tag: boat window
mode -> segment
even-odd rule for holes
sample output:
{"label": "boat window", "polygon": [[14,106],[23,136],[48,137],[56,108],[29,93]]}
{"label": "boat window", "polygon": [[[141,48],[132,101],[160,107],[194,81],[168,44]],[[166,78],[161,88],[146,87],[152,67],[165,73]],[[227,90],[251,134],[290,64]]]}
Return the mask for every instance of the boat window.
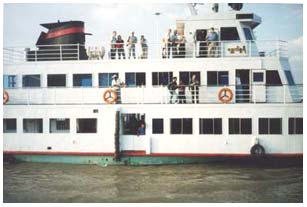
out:
{"label": "boat window", "polygon": [[66,75],[64,74],[51,74],[53,75],[49,74],[51,75],[47,75],[47,86],[50,87],[65,87],[66,85]]}
{"label": "boat window", "polygon": [[156,119],[152,119],[152,133],[155,134],[163,134],[164,132],[164,124],[163,119],[158,119],[158,118]]}
{"label": "boat window", "polygon": [[221,32],[220,30],[221,34],[221,41],[227,41],[240,40],[237,29],[236,27],[221,27]]}
{"label": "boat window", "polygon": [[281,86],[282,84],[279,74],[277,70],[273,70],[269,71],[266,71],[266,84],[269,86]]}
{"label": "boat window", "polygon": [[221,86],[228,85],[229,83],[229,75],[228,71],[208,71],[207,74],[207,85],[210,86]]}
{"label": "boat window", "polygon": [[23,87],[40,87],[41,83],[40,79],[40,75],[23,75],[22,80]]}
{"label": "boat window", "polygon": [[92,85],[92,74],[73,74],[73,86],[76,87],[91,87]]}
{"label": "boat window", "polygon": [[249,118],[229,118],[229,134],[251,134],[252,132],[252,120]]}
{"label": "boat window", "polygon": [[146,127],[145,120],[145,114],[140,114],[132,113],[130,114],[122,114],[122,120],[123,132],[122,130],[123,135],[137,135],[137,131],[141,124],[145,124],[145,128]]}
{"label": "boat window", "polygon": [[99,73],[99,87],[110,87],[112,82],[112,76],[115,75],[118,77],[118,73]]}
{"label": "boat window", "polygon": [[202,134],[222,134],[222,120],[221,118],[207,119],[201,119],[203,118],[199,119],[199,133]]}
{"label": "boat window", "polygon": [[68,119],[63,118],[60,118],[56,119],[50,119],[49,122],[49,129],[50,133],[69,133],[70,129],[70,120]]}
{"label": "boat window", "polygon": [[23,132],[26,133],[42,133],[43,131],[43,119],[23,119]]}
{"label": "boat window", "polygon": [[288,71],[286,70],[284,71],[289,85],[295,85],[295,84],[291,71]]}
{"label": "boat window", "polygon": [[3,133],[16,133],[17,130],[16,119],[3,119]]}
{"label": "boat window", "polygon": [[303,118],[289,118],[288,123],[288,134],[303,134]]}
{"label": "boat window", "polygon": [[4,75],[3,78],[3,87],[4,89],[11,88],[16,88],[17,86],[17,76],[15,75]]}
{"label": "boat window", "polygon": [[134,73],[126,73],[125,75],[125,79],[127,87],[131,87],[144,86],[146,85],[145,73],[136,73],[132,72]]}
{"label": "boat window", "polygon": [[259,127],[259,134],[282,134],[282,119],[280,118],[259,118],[258,129]]}
{"label": "boat window", "polygon": [[249,41],[253,40],[253,35],[252,37],[251,30],[248,28],[243,28],[243,29],[245,36],[246,40]]}
{"label": "boat window", "polygon": [[180,72],[179,75],[179,81],[182,81],[184,85],[189,85],[192,79],[192,76],[195,75],[196,75],[196,78],[199,82],[201,86],[200,72],[189,72],[183,71],[185,72]]}
{"label": "boat window", "polygon": [[192,134],[192,118],[184,118],[180,119],[170,119],[171,125],[171,134]]}
{"label": "boat window", "polygon": [[173,72],[153,72],[152,75],[152,85],[157,86],[163,85],[164,86],[168,85],[168,83],[170,83],[173,77]]}
{"label": "boat window", "polygon": [[264,78],[263,74],[264,76],[263,72],[254,72],[253,75],[253,82],[263,82]]}
{"label": "boat window", "polygon": [[96,133],[97,131],[97,119],[95,118],[80,118],[76,120],[77,133]]}

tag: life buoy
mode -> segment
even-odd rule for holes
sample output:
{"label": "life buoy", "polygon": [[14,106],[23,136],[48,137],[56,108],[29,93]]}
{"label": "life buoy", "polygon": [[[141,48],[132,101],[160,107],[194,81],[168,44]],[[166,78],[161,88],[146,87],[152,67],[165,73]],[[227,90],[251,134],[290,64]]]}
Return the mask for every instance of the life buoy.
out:
{"label": "life buoy", "polygon": [[9,96],[8,92],[4,90],[3,93],[3,105],[5,105],[9,100]]}
{"label": "life buoy", "polygon": [[259,144],[255,144],[251,149],[250,152],[252,156],[257,157],[263,157],[265,154],[265,150],[263,146]]}
{"label": "life buoy", "polygon": [[112,89],[109,89],[105,91],[103,95],[103,100],[108,104],[112,104],[116,102],[118,98],[118,95],[116,91]]}
{"label": "life buoy", "polygon": [[233,93],[231,89],[227,88],[223,88],[219,90],[218,95],[218,99],[223,103],[227,103],[231,101],[233,97]]}

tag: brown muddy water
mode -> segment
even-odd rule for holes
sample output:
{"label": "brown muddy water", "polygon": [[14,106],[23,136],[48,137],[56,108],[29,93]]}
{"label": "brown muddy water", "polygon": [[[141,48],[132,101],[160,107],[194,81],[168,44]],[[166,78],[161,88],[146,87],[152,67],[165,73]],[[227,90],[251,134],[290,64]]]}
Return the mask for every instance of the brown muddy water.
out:
{"label": "brown muddy water", "polygon": [[288,202],[299,203],[303,202],[303,168],[299,166],[273,166],[270,165],[262,166],[257,165],[227,164],[175,165],[161,166],[109,166],[105,167],[92,165],[48,164],[26,163],[21,163],[17,164],[4,164],[3,191],[4,202],[20,202],[24,203],[33,202],[80,202],[85,203],[89,202],[93,203],[98,202],[123,202],[127,203],[134,202],[154,203],[167,202],[251,202],[257,203],[262,202],[268,203],[275,202],[279,202],[283,203]]}

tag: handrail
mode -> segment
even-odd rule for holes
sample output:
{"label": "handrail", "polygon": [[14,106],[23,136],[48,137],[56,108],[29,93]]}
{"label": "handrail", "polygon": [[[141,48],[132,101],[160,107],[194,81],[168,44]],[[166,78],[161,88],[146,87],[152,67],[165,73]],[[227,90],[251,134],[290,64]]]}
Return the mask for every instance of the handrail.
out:
{"label": "handrail", "polygon": [[[140,44],[136,44],[135,49],[131,49],[130,47],[125,44],[118,44],[118,46],[123,48],[111,48],[111,43],[106,43],[100,46],[87,46],[80,44],[37,45],[36,48],[14,47],[4,47],[4,64],[12,64],[20,62],[57,60],[61,61],[70,60],[102,60],[119,59],[119,53],[124,54],[126,60],[134,50],[136,59],[189,58],[212,58],[235,57],[287,57],[287,42],[278,40],[267,40],[257,41],[253,40],[251,41],[217,41],[213,42],[203,41],[196,41],[180,43],[181,42],[158,44],[154,43],[142,48]],[[80,57],[81,54],[87,55],[87,57]],[[134,60],[134,55],[131,54],[130,58]]]}

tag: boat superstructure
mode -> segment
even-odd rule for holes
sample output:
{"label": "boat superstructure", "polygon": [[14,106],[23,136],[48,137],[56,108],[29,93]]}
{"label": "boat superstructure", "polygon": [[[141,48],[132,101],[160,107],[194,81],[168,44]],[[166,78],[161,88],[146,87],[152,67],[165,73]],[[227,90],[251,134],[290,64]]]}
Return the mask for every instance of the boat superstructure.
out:
{"label": "boat superstructure", "polygon": [[[4,154],[23,161],[106,164],[153,164],[192,163],[234,157],[266,156],[277,157],[302,157],[303,149],[303,109],[302,86],[294,83],[287,54],[287,41],[259,41],[255,39],[253,31],[261,22],[261,18],[254,14],[235,11],[214,13],[204,16],[194,15],[176,22],[177,32],[185,35],[184,55],[177,56],[173,53],[170,58],[162,58],[160,44],[147,45],[150,47],[157,47],[160,54],[151,54],[145,59],[111,59],[109,42],[101,47],[87,48],[82,38],[77,38],[73,44],[58,44],[61,39],[49,45],[37,45],[37,48],[4,48]],[[66,22],[69,26],[61,22],[61,29],[41,35],[42,38],[67,38],[67,35],[81,34],[85,35],[82,23]],[[171,96],[168,86],[175,76],[185,87],[185,102],[181,103],[170,100]],[[119,98],[110,105],[105,97],[108,90],[114,90],[111,84],[114,74],[124,83],[121,89],[115,91]],[[215,29],[219,38],[215,43],[214,55],[209,55],[207,42],[205,38],[211,27]],[[193,75],[199,80],[198,98],[190,85]],[[145,124],[145,134],[139,134],[138,130],[141,124]],[[43,24],[53,28],[58,24],[54,24]]]}

